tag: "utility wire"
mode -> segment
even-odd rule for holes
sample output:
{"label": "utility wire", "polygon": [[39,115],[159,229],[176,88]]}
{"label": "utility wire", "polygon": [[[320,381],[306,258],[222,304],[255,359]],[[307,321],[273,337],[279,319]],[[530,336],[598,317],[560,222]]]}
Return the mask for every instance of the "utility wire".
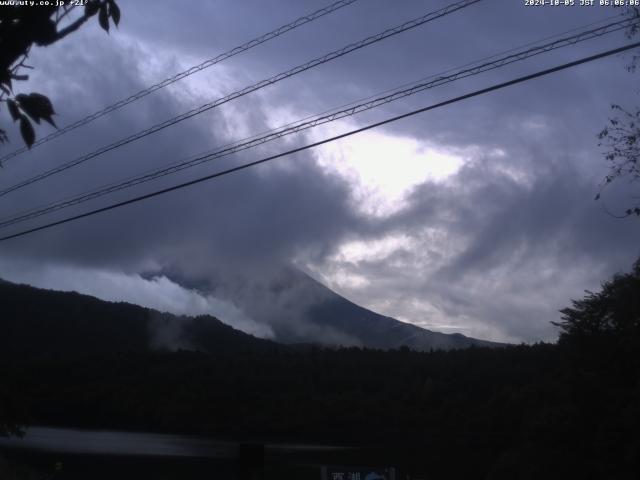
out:
{"label": "utility wire", "polygon": [[449,105],[464,100],[491,92],[570,68],[629,50],[640,46],[640,42],[636,42],[577,60],[498,84],[447,100],[378,122],[332,137],[260,159],[189,181],[126,200],[70,217],[9,235],[0,238],[0,242],[19,237],[42,230],[108,211],[191,186],[283,157],[332,142],[384,125],[425,112]]}
{"label": "utility wire", "polygon": [[0,197],[4,195],[76,166],[100,155],[152,134],[228,102],[300,73],[343,56],[351,52],[365,47],[442,17],[477,3],[482,0],[463,0],[404,23],[400,25],[346,46],[252,85],[165,121],[123,139],[117,141],[59,166],[6,188],[0,191]]}
{"label": "utility wire", "polygon": [[144,183],[223,157],[296,133],[360,113],[441,85],[499,68],[534,56],[621,30],[640,23],[637,19],[613,22],[607,25],[585,31],[541,45],[500,57],[495,60],[468,68],[463,68],[447,76],[432,76],[433,80],[415,84],[407,88],[399,88],[389,94],[327,114],[321,114],[310,120],[295,122],[269,132],[265,135],[251,138],[195,157],[163,168],[144,173],[121,182],[108,185],[87,193],[82,194],[17,215],[12,218],[0,221],[0,228],[5,228],[12,225],[36,218],[46,214],[89,201],[108,194]]}
{"label": "utility wire", "polygon": [[[379,96],[389,93],[397,94],[402,88],[415,87],[416,91],[410,92],[405,96],[418,92],[419,87],[428,80],[444,76],[445,74],[458,71],[470,66],[480,69],[488,65],[478,65],[482,62],[517,52],[520,60],[557,48],[573,44],[616,31],[634,26],[637,19],[622,20],[618,22],[610,22],[614,19],[627,16],[621,13],[535,41],[471,62],[456,68],[452,68],[438,74],[433,74],[416,81],[404,84],[392,89],[388,89],[377,94],[341,105],[314,115],[310,115],[298,120],[267,131],[233,142],[193,155],[188,158],[171,163],[160,169],[151,169],[121,181],[111,183],[77,195],[64,197],[56,202],[34,207],[15,214],[12,218],[0,220],[0,229],[8,226],[38,217],[42,215],[94,199],[104,195],[170,174],[178,171],[234,153],[227,151],[229,147],[238,148],[240,143],[248,145],[249,141],[256,141],[268,134],[293,126],[299,127],[302,122],[311,119],[315,121],[320,117],[330,113],[336,116],[336,110],[354,106],[359,109],[363,106],[358,104],[374,99],[381,100]],[[558,40],[547,45],[535,45],[542,42],[564,36],[573,32],[580,32],[574,36]],[[609,21],[609,24],[589,30],[580,31]],[[535,47],[525,52],[521,51],[530,45]],[[276,136],[258,144],[273,140],[281,136]],[[296,131],[282,132],[282,136]],[[399,97],[388,100],[392,101],[404,97]],[[500,63],[506,59],[495,60]]]}
{"label": "utility wire", "polygon": [[[58,130],[38,140],[32,145],[31,149],[58,137],[142,98],[156,91],[232,57],[271,40],[299,27],[354,3],[359,0],[341,0],[295,20],[272,31],[216,56],[176,74],[166,79],[85,117]],[[0,157],[0,165],[5,161],[31,150],[25,146]]]}

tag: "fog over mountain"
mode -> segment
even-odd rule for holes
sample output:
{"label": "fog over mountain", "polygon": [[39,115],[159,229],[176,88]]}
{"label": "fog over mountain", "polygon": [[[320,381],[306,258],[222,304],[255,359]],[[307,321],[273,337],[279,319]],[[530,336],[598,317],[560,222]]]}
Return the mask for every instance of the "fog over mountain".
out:
{"label": "fog over mountain", "polygon": [[172,352],[180,349],[208,353],[225,353],[240,354],[250,352],[263,352],[275,349],[277,345],[271,341],[257,338],[230,327],[214,317],[202,315],[194,317],[179,316],[122,302],[108,302],[73,292],[58,292],[0,281],[0,299],[3,307],[0,325],[0,350],[3,361],[14,356],[19,359],[75,358],[79,356],[107,355],[119,352],[124,353]]}
{"label": "fog over mountain", "polygon": [[[282,293],[272,290],[282,268],[296,267],[356,304],[374,312],[431,330],[500,342],[555,341],[558,310],[617,271],[625,270],[640,254],[640,222],[613,218],[602,207],[617,213],[626,203],[634,185],[616,184],[600,203],[593,200],[607,168],[596,136],[611,115],[610,104],[637,105],[637,75],[626,72],[630,54],[608,58],[518,86],[459,103],[204,184],[0,244],[0,277],[44,287],[74,290],[112,300],[123,300],[181,314],[212,314],[245,331],[270,339],[278,335],[357,343],[360,333],[328,324],[319,329],[307,307],[325,294],[304,280]],[[316,113],[528,43],[618,14],[612,8],[525,8],[521,2],[498,0],[480,3],[249,95],[1,198],[1,218],[139,174]],[[31,51],[30,82],[17,82],[17,88],[49,95],[57,111],[56,122],[62,126],[328,3],[312,0],[193,2],[185,9],[173,2],[122,2],[122,23],[108,35],[91,21],[68,41]],[[4,164],[0,177],[3,188],[126,136],[335,49],[444,6],[451,2],[364,0],[202,72]],[[622,31],[443,86],[374,110],[134,188],[136,196],[323,138],[626,43]],[[198,295],[161,277],[145,280],[140,275],[174,268],[190,279],[206,279],[216,288]],[[55,220],[133,196],[133,189],[46,217]],[[7,234],[41,224],[39,219],[2,230]],[[19,144],[17,126],[5,125],[14,149]],[[50,132],[42,125],[38,137]]]}
{"label": "fog over mountain", "polygon": [[[473,345],[499,345],[457,334],[444,334],[430,331],[376,313],[359,306],[337,294],[299,270],[289,267],[272,271],[270,276],[255,277],[225,276],[223,280],[213,277],[187,277],[176,269],[137,275],[108,275],[92,276],[75,271],[61,278],[56,276],[61,269],[52,270],[56,273],[50,276],[40,275],[38,281],[43,287],[66,291],[88,290],[79,283],[65,282],[65,278],[82,278],[93,286],[92,294],[109,300],[138,302],[150,312],[143,328],[148,328],[150,344],[158,348],[197,350],[207,343],[206,321],[200,320],[196,328],[193,317],[209,318],[213,315],[223,323],[248,334],[286,344],[313,344],[331,347],[350,346],[384,349],[394,349],[405,346],[418,351],[438,349],[464,348]],[[85,334],[91,337],[91,322],[106,322],[114,325],[96,326],[98,332],[102,328],[120,330],[120,335],[126,335],[129,323],[134,330],[139,328],[138,319],[104,308],[97,315],[83,306],[79,295],[67,296],[68,302],[63,306],[71,309],[89,329]],[[28,302],[41,312],[60,309],[45,302],[54,294],[43,291],[33,291]],[[19,300],[12,297],[10,283],[6,283],[2,293],[6,316],[19,311],[19,307],[9,308]],[[60,311],[47,313],[61,320],[63,329],[67,328],[65,308]],[[133,317],[139,317],[143,309],[136,307]],[[21,281],[34,281],[24,275]],[[37,326],[33,326],[34,332],[41,329]],[[79,343],[83,334],[78,333]],[[50,326],[55,329],[55,321]],[[98,305],[97,301],[89,305]]]}
{"label": "fog over mountain", "polygon": [[[260,351],[276,347],[276,343],[246,334],[209,315],[188,316],[176,315],[122,302],[108,302],[74,292],[62,292],[40,289],[0,280],[0,302],[3,307],[0,325],[0,346],[5,355],[14,354],[36,356],[133,352],[190,350],[210,353]],[[300,348],[301,344],[330,347],[351,346],[389,350],[405,346],[418,351],[443,350],[475,346],[491,346],[495,344],[458,335],[448,335],[431,332],[371,312],[344,299],[298,271],[288,269],[280,272],[277,282],[242,287],[231,293],[238,302],[250,291],[250,302],[245,307],[255,320],[245,326],[268,335],[281,344],[293,344],[293,348]],[[199,288],[212,288],[207,282],[200,282]]]}
{"label": "fog over mountain", "polygon": [[406,346],[419,351],[438,349],[463,348],[472,345],[493,345],[492,343],[466,337],[460,334],[447,334],[437,333],[372,312],[340,296],[306,274],[294,268],[286,267],[271,272],[271,275],[258,278],[222,278],[210,277],[190,278],[177,271],[165,271],[149,275],[151,279],[166,278],[178,284],[197,291],[201,294],[221,299],[234,305],[255,322],[272,331],[274,340],[285,343],[315,343],[331,346],[354,346],[371,348],[392,349]]}

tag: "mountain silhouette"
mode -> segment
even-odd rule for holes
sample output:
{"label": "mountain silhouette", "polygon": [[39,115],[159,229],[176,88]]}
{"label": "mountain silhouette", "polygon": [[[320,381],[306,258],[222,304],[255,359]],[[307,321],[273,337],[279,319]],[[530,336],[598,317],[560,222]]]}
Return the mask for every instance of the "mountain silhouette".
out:
{"label": "mountain silhouette", "polygon": [[259,278],[224,279],[219,277],[189,276],[176,269],[167,269],[144,276],[151,277],[161,275],[186,288],[196,290],[204,295],[211,295],[233,303],[255,322],[268,324],[274,332],[276,341],[287,344],[312,343],[328,346],[354,346],[381,349],[395,349],[403,346],[420,351],[457,349],[473,346],[499,346],[503,344],[468,337],[459,333],[448,334],[432,331],[373,312],[350,301],[298,269],[286,267]]}
{"label": "mountain silhouette", "polygon": [[277,344],[268,340],[257,338],[228,326],[214,317],[205,315],[196,317],[178,316],[123,302],[110,302],[72,292],[63,292],[41,289],[0,280],[0,355],[32,358],[39,357],[77,355],[95,355],[118,352],[145,352],[155,350],[192,350],[212,353],[241,352],[261,352],[277,348]]}

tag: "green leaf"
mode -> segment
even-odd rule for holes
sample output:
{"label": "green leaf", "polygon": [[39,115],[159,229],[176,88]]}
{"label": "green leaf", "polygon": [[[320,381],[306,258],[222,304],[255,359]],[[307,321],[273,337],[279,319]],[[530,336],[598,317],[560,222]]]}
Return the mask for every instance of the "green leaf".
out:
{"label": "green leaf", "polygon": [[36,106],[39,112],[41,117],[53,115],[55,114],[52,104],[48,97],[44,95],[34,92],[29,95],[29,102]]}
{"label": "green leaf", "polygon": [[[0,73],[0,88],[2,88],[2,90],[6,92],[8,88],[9,91],[13,90],[12,89],[12,82],[11,75],[12,75],[10,70],[6,70]],[[9,95],[9,93],[6,94]]]}
{"label": "green leaf", "polygon": [[35,99],[40,103],[43,114],[52,115],[56,113],[51,102],[47,96],[35,92],[31,92],[31,97]]}
{"label": "green leaf", "polygon": [[52,126],[56,128],[58,128],[55,122],[51,116],[44,116],[41,118]]}
{"label": "green leaf", "polygon": [[20,106],[35,122],[39,124],[41,119],[43,119],[53,126],[56,126],[51,117],[55,114],[53,107],[49,98],[41,94],[33,92],[27,95],[25,94],[20,94],[16,96],[16,100],[18,101]]}
{"label": "green leaf", "polygon": [[90,17],[94,15],[99,11],[100,7],[98,2],[94,0],[90,0],[85,6],[85,16]]}
{"label": "green leaf", "polygon": [[9,99],[7,101],[8,110],[14,122],[18,120],[19,119],[21,115],[19,111],[19,109],[17,105],[13,100]]}
{"label": "green leaf", "polygon": [[39,22],[36,27],[32,30],[33,34],[33,38],[35,43],[42,46],[49,45],[57,40],[57,30],[56,23],[51,19],[46,19],[46,20]]}
{"label": "green leaf", "polygon": [[100,7],[99,18],[99,23],[102,28],[107,32],[109,32],[109,22],[108,20],[109,16],[107,6],[108,5],[104,4]]}
{"label": "green leaf", "polygon": [[35,132],[29,120],[26,116],[22,115],[20,119],[20,131],[23,139],[29,148],[34,144],[35,140]]}
{"label": "green leaf", "polygon": [[40,122],[40,116],[37,107],[31,103],[28,95],[24,94],[20,94],[15,97],[18,103],[24,112],[26,112],[29,117],[39,124]]}
{"label": "green leaf", "polygon": [[47,116],[49,117],[43,117],[43,121],[44,120],[51,125],[56,128],[58,128],[55,122],[51,116]]}
{"label": "green leaf", "polygon": [[120,9],[114,0],[109,0],[109,13],[116,27],[118,26],[120,21],[121,15]]}

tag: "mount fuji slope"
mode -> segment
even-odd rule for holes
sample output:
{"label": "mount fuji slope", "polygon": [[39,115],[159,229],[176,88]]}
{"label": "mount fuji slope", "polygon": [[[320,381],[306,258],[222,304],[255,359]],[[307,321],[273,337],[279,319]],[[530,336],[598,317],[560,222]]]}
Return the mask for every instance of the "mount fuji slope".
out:
{"label": "mount fuji slope", "polygon": [[190,277],[177,271],[163,271],[154,275],[163,275],[186,288],[194,289],[205,295],[210,295],[232,302],[253,320],[270,326],[275,334],[274,340],[283,343],[312,343],[330,346],[353,346],[382,349],[394,349],[404,346],[420,351],[435,349],[449,350],[477,346],[497,347],[503,344],[468,337],[459,333],[449,334],[432,331],[373,312],[348,300],[301,271],[293,268],[282,268],[272,274],[255,278],[230,279],[218,276],[212,279]]}

